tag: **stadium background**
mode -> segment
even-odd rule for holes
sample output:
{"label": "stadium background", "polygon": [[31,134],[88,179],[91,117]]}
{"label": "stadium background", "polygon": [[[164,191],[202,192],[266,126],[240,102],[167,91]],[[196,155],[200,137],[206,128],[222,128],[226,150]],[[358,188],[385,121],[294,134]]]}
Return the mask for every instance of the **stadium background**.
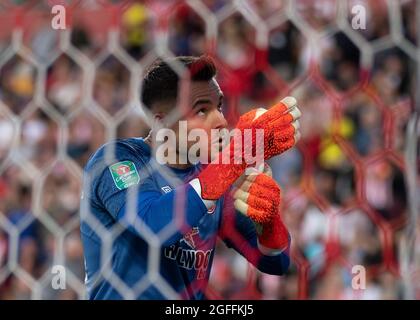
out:
{"label": "stadium background", "polygon": [[[416,44],[416,1],[395,0],[357,1],[264,1],[260,0],[238,1],[207,0],[199,1],[62,1],[66,6],[66,30],[52,30],[51,25],[51,6],[61,1],[12,1],[0,0],[0,299],[82,299],[84,294],[83,252],[80,240],[78,218],[81,170],[90,155],[104,142],[117,138],[146,135],[148,131],[137,97],[142,72],[157,56],[210,54],[215,57],[219,70],[218,78],[226,97],[225,112],[230,124],[234,124],[240,114],[255,106],[267,106],[288,94],[296,96],[303,114],[301,122],[302,139],[296,148],[271,161],[275,177],[284,190],[283,218],[293,237],[291,269],[286,276],[276,277],[259,273],[237,254],[222,245],[217,247],[208,295],[212,298],[235,299],[387,299],[420,298],[419,262],[420,258],[419,229],[408,194],[419,194],[417,135],[414,110],[415,71],[419,61]],[[51,285],[51,266],[63,264],[67,271],[67,290],[52,290]],[[359,291],[352,290],[352,265],[365,265],[367,272],[367,289]],[[367,10],[366,30],[351,29],[351,7],[362,4]]]}

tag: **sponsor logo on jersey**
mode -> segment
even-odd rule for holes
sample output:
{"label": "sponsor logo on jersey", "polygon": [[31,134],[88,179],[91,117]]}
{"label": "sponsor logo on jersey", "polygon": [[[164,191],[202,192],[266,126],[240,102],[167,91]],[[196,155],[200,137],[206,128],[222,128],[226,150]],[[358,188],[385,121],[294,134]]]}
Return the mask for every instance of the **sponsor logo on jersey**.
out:
{"label": "sponsor logo on jersey", "polygon": [[172,260],[175,260],[180,267],[189,270],[193,269],[197,271],[196,275],[197,279],[204,279],[206,276],[209,263],[211,255],[213,249],[205,251],[201,250],[195,250],[183,249],[182,247],[174,245],[165,248],[164,253],[165,257]]}
{"label": "sponsor logo on jersey", "polygon": [[164,249],[164,253],[165,257],[176,261],[179,266],[186,269],[191,270],[193,269],[197,271],[196,275],[197,279],[204,279],[206,276],[210,257],[213,249],[205,251],[201,250],[195,250],[198,244],[200,239],[198,227],[194,227],[188,232],[184,236],[179,243],[185,243],[190,249],[186,249],[179,245],[172,245]]}

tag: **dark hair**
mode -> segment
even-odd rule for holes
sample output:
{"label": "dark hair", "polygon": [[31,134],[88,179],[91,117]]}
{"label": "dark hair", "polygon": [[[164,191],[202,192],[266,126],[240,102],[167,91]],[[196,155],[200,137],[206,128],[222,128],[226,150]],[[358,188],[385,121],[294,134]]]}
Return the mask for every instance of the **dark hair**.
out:
{"label": "dark hair", "polygon": [[[142,102],[146,108],[151,109],[154,103],[164,101],[177,100],[179,76],[171,67],[168,63],[160,59],[157,59],[148,70],[143,80],[141,95]],[[210,81],[216,74],[216,68],[214,62],[210,57],[206,56],[195,57],[191,56],[180,56],[172,59],[175,63],[179,63],[186,67],[189,73],[191,81]]]}

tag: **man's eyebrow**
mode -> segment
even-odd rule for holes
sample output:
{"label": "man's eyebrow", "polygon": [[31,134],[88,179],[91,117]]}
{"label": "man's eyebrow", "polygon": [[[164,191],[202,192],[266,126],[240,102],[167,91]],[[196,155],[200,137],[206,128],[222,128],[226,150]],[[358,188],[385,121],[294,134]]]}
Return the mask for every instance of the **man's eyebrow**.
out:
{"label": "man's eyebrow", "polygon": [[206,98],[203,98],[196,100],[194,103],[192,108],[194,108],[201,104],[211,104],[211,100]]}
{"label": "man's eyebrow", "polygon": [[[192,107],[193,109],[197,107],[198,105],[205,104],[211,104],[212,102],[212,100],[208,98],[198,98],[194,103]],[[222,94],[220,94],[218,104],[221,104],[224,98],[224,95]]]}

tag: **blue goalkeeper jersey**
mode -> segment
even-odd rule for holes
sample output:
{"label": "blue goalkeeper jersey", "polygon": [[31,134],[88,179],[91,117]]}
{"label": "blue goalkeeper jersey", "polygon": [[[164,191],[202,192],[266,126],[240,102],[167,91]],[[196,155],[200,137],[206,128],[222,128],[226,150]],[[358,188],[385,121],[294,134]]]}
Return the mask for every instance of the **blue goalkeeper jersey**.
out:
{"label": "blue goalkeeper jersey", "polygon": [[[164,299],[178,297],[185,299],[205,299],[204,294],[209,278],[217,237],[223,239],[227,246],[236,250],[263,272],[281,275],[288,269],[289,262],[288,250],[272,256],[263,255],[258,251],[255,227],[251,220],[240,214],[232,213],[232,204],[224,198],[219,199],[214,207],[207,209],[202,200],[193,188],[188,184],[200,171],[199,165],[183,169],[176,169],[158,164],[151,155],[151,149],[142,138],[130,138],[110,143],[100,148],[89,160],[84,170],[83,187],[81,206],[81,236],[84,250],[87,294],[89,299]],[[231,228],[225,228],[224,220],[233,222]]]}

